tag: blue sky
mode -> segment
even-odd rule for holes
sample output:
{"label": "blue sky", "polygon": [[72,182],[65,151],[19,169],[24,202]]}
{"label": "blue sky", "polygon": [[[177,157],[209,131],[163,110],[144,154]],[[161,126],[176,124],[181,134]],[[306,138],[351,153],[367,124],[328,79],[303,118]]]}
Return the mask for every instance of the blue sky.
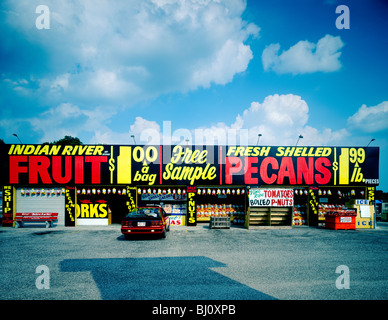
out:
{"label": "blue sky", "polygon": [[[67,135],[79,137],[84,143],[133,144],[133,134],[137,143],[181,143],[188,139],[193,143],[256,144],[260,132],[260,145],[294,145],[300,133],[305,137],[298,142],[302,146],[366,146],[373,137],[372,146],[380,146],[380,189],[388,191],[388,171],[383,164],[387,162],[388,102],[387,60],[388,38],[388,2],[384,0],[337,1],[333,0],[197,1],[148,0],[142,1],[94,0],[65,1],[53,0],[3,0],[0,5],[0,137],[7,143],[17,143],[16,132],[23,143],[38,143],[57,140]],[[340,4],[349,7],[350,29],[338,29],[335,22],[341,14],[335,11]],[[49,16],[35,10],[43,3],[49,10]]]}

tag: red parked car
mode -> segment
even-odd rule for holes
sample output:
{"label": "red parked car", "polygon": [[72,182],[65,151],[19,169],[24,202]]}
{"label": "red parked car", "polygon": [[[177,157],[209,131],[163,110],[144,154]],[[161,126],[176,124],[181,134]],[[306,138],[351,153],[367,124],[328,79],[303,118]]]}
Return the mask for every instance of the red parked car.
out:
{"label": "red parked car", "polygon": [[154,234],[159,235],[163,238],[167,237],[166,236],[166,232],[170,230],[170,219],[169,215],[165,212],[163,208],[155,206],[149,206],[145,207],[137,207],[132,211],[123,219],[121,227],[121,231],[124,235],[127,240],[131,235],[148,234]]}

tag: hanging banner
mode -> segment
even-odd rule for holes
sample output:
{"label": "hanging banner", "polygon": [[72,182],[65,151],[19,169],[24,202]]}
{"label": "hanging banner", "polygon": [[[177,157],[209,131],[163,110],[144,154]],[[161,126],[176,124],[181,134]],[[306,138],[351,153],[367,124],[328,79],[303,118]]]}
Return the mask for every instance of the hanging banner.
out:
{"label": "hanging banner", "polygon": [[294,203],[294,193],[293,189],[282,189],[278,188],[274,189],[260,188],[256,189],[254,188],[249,190],[249,206],[254,207],[292,207]]}
{"label": "hanging banner", "polygon": [[296,186],[300,185],[367,186],[373,187],[379,184],[379,147],[313,147],[239,146],[158,146],[80,145],[74,146],[52,145],[0,145],[1,160],[0,175],[2,185],[128,185],[136,186],[173,185],[191,186],[202,185],[259,185],[278,186],[287,185]]}

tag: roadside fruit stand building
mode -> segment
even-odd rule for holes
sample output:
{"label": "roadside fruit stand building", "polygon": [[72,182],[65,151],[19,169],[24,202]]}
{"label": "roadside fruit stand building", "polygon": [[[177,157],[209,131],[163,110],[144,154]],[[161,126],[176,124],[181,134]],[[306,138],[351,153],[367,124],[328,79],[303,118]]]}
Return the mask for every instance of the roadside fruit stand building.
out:
{"label": "roadside fruit stand building", "polygon": [[119,145],[45,145],[4,144],[0,146],[1,160],[1,184],[3,188],[3,209],[2,226],[13,226],[16,213],[51,212],[58,213],[57,225],[71,226],[82,225],[106,225],[119,222],[135,206],[157,204],[163,206],[166,212],[171,214],[172,224],[194,226],[200,223],[210,221],[211,216],[230,216],[233,225],[239,225],[248,228],[256,227],[306,225],[315,226],[325,222],[325,214],[333,209],[345,206],[351,206],[364,215],[359,215],[358,227],[374,228],[373,215],[374,191],[379,182],[379,147],[331,147],[247,146]]}

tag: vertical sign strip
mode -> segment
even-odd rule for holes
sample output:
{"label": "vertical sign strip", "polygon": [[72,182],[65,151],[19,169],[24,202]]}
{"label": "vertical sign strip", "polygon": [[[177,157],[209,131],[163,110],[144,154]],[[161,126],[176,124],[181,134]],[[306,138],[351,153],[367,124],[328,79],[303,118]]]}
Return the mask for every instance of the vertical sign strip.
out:
{"label": "vertical sign strip", "polygon": [[4,186],[3,189],[3,200],[2,207],[3,205],[2,226],[5,227],[12,227],[13,225],[13,220],[15,211],[14,192],[14,187],[10,186]]}
{"label": "vertical sign strip", "polygon": [[220,172],[220,185],[222,185],[222,146],[219,146],[220,150],[219,156]]}
{"label": "vertical sign strip", "polygon": [[333,165],[334,185],[337,185],[337,173],[338,169],[337,154],[337,148],[334,148],[334,158]]}
{"label": "vertical sign strip", "polygon": [[162,169],[163,165],[162,156],[162,145],[160,145],[160,154],[159,152],[160,160],[160,173],[159,171],[160,179],[160,184],[161,186],[163,181],[162,176]]}
{"label": "vertical sign strip", "polygon": [[187,218],[186,225],[189,226],[196,226],[197,222],[196,213],[196,186],[188,186],[187,189]]}
{"label": "vertical sign strip", "polygon": [[115,163],[113,156],[113,146],[111,146],[110,157],[109,163],[110,167],[109,165],[110,175],[110,184],[113,184],[113,179],[114,165],[114,161]]}
{"label": "vertical sign strip", "polygon": [[65,226],[68,227],[72,227],[76,226],[76,210],[77,198],[76,187],[66,187],[65,196]]}

